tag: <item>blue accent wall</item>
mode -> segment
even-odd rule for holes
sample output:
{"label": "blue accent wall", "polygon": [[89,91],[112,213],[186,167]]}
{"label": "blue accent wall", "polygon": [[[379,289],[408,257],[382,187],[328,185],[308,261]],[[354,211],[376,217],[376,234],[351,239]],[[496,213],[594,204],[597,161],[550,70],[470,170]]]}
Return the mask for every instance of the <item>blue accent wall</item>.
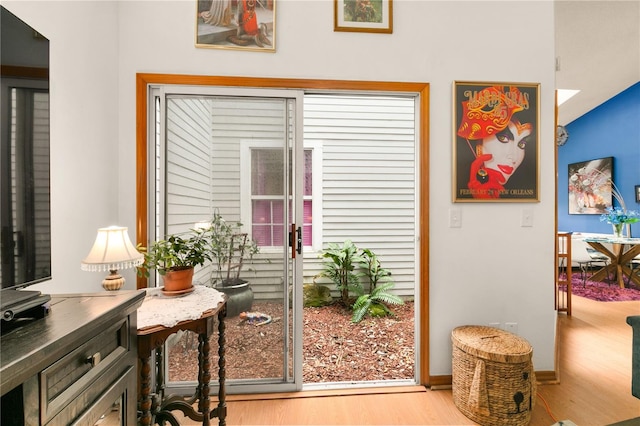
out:
{"label": "blue accent wall", "polygon": [[[568,164],[606,157],[613,157],[613,181],[620,191],[629,210],[640,211],[640,204],[636,202],[635,186],[640,184],[640,81],[624,91],[565,126],[570,135],[567,143],[558,148],[558,231],[602,233],[612,234],[611,225],[600,221],[600,215],[586,214],[568,214]],[[632,237],[640,237],[640,222],[631,226]]]}

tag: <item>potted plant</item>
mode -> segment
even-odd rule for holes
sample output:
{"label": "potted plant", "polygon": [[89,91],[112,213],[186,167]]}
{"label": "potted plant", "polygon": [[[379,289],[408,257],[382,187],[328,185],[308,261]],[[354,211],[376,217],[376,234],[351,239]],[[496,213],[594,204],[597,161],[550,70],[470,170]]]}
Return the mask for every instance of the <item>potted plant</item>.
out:
{"label": "potted plant", "polygon": [[139,275],[149,276],[149,271],[155,269],[164,279],[164,293],[186,292],[192,290],[192,279],[195,266],[202,266],[206,261],[211,260],[206,233],[202,230],[196,229],[184,235],[170,235],[165,239],[152,242],[149,247],[138,246],[138,250],[144,254],[144,262],[138,270]]}
{"label": "potted plant", "polygon": [[254,255],[260,251],[256,242],[250,238],[246,232],[242,232],[242,223],[238,222],[232,223],[226,221],[217,211],[210,222],[203,228],[206,238],[210,259],[213,263],[212,269],[211,285],[227,295],[227,316],[232,317],[237,315],[241,312],[250,310],[253,302],[253,294],[248,281],[240,277],[246,260],[252,260]]}

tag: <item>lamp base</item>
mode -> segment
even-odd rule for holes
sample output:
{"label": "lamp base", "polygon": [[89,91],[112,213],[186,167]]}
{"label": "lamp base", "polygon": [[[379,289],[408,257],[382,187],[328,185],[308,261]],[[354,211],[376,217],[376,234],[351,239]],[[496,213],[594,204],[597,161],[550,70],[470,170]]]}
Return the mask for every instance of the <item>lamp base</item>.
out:
{"label": "lamp base", "polygon": [[125,280],[121,275],[117,274],[117,271],[114,270],[109,272],[111,273],[103,280],[102,285],[105,290],[110,291],[116,291],[120,289],[124,286]]}

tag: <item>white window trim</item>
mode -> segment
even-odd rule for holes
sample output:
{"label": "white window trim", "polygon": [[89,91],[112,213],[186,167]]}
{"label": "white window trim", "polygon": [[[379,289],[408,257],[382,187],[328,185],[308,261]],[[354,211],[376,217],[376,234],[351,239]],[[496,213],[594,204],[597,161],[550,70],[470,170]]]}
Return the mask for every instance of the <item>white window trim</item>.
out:
{"label": "white window trim", "polygon": [[[312,149],[312,214],[313,220],[312,224],[313,242],[312,246],[307,246],[303,247],[304,252],[309,253],[318,252],[322,250],[322,231],[323,227],[322,208],[323,181],[322,176],[322,143],[318,141],[304,142],[304,149]],[[241,212],[241,222],[246,226],[246,230],[251,234],[252,214],[251,191],[251,174],[242,172],[240,178],[240,190],[241,198],[240,202]],[[251,149],[256,148],[282,148],[282,141],[278,140],[262,140],[248,139],[241,141],[240,152],[240,170],[245,171],[251,171]],[[261,247],[261,251],[268,252],[274,250],[280,251],[283,248],[274,246]]]}

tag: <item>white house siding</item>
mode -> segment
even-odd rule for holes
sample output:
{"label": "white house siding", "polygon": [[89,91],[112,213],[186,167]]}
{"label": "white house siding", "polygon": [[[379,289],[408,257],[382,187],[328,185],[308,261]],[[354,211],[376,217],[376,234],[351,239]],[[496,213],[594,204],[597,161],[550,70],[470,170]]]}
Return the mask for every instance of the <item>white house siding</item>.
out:
{"label": "white house siding", "polygon": [[[241,222],[242,212],[241,211],[242,197],[249,197],[249,194],[243,194],[241,189],[242,173],[250,173],[250,162],[245,166],[240,163],[242,145],[254,140],[277,140],[282,147],[284,143],[286,126],[285,99],[237,98],[217,98],[213,103],[212,145],[213,147],[211,161],[213,169],[212,192],[212,213],[216,208],[227,222]],[[263,254],[256,255],[253,261],[245,260],[245,265],[240,277],[250,281],[256,299],[269,299],[282,297],[283,287],[283,278],[282,253],[273,255]],[[251,232],[250,224],[246,223],[242,229],[246,232]]]}
{"label": "white house siding", "polygon": [[[413,97],[306,95],[304,106],[304,136],[306,145],[313,143],[322,145],[322,188],[313,188],[322,191],[322,243],[325,248],[329,242],[338,243],[350,239],[359,247],[372,249],[379,257],[384,267],[392,271],[396,294],[408,297],[414,296],[416,247],[416,161],[415,110]],[[241,181],[240,145],[252,140],[284,140],[285,119],[282,101],[223,98],[200,99],[168,101],[167,189],[168,193],[167,218],[169,229],[184,230],[196,222],[208,218],[217,209],[227,221],[240,221]],[[245,266],[242,277],[251,281],[255,299],[274,299],[283,297],[283,252],[266,249]],[[305,251],[304,281],[310,283],[323,266],[318,252]],[[210,271],[201,271],[196,278],[203,282],[209,281]],[[197,159],[186,164],[186,158]]]}
{"label": "white house siding", "polygon": [[[416,131],[414,97],[400,97],[320,95],[306,95],[304,109],[304,142],[319,141],[323,148],[323,185],[322,204],[323,226],[323,245],[351,240],[359,247],[370,249],[378,255],[383,267],[390,270],[395,284],[395,291],[398,295],[410,297],[414,295],[416,268]],[[305,257],[305,282],[323,269],[317,254]]]}
{"label": "white house siding", "polygon": [[[231,223],[240,221],[241,192],[240,187],[241,178],[240,153],[241,144],[254,139],[270,139],[282,141],[284,137],[285,121],[283,115],[284,101],[268,99],[211,97],[182,97],[173,97],[167,108],[167,200],[167,220],[169,233],[186,231],[198,221],[209,220],[217,210],[226,221]],[[282,294],[282,267],[275,261],[258,260],[258,255],[253,265],[247,261],[241,277],[250,279],[256,293],[267,293],[270,299],[274,293]],[[196,280],[208,284],[211,280],[211,266],[207,266],[196,273]],[[196,159],[187,162],[187,158]]]}
{"label": "white house siding", "polygon": [[[210,216],[211,163],[209,159],[210,155],[211,127],[211,107],[210,102],[203,98],[171,97],[167,98],[166,107],[166,206],[166,234],[179,234],[193,228],[197,222],[207,220]],[[194,279],[199,280],[204,279],[204,271],[199,271]]]}
{"label": "white house siding", "polygon": [[167,202],[166,206],[167,230],[169,234],[183,232],[193,228],[195,223],[209,218],[210,210],[210,200],[211,168],[209,159],[211,134],[211,109],[209,103],[203,98],[183,98],[171,97],[167,100],[166,161],[166,186]]}

